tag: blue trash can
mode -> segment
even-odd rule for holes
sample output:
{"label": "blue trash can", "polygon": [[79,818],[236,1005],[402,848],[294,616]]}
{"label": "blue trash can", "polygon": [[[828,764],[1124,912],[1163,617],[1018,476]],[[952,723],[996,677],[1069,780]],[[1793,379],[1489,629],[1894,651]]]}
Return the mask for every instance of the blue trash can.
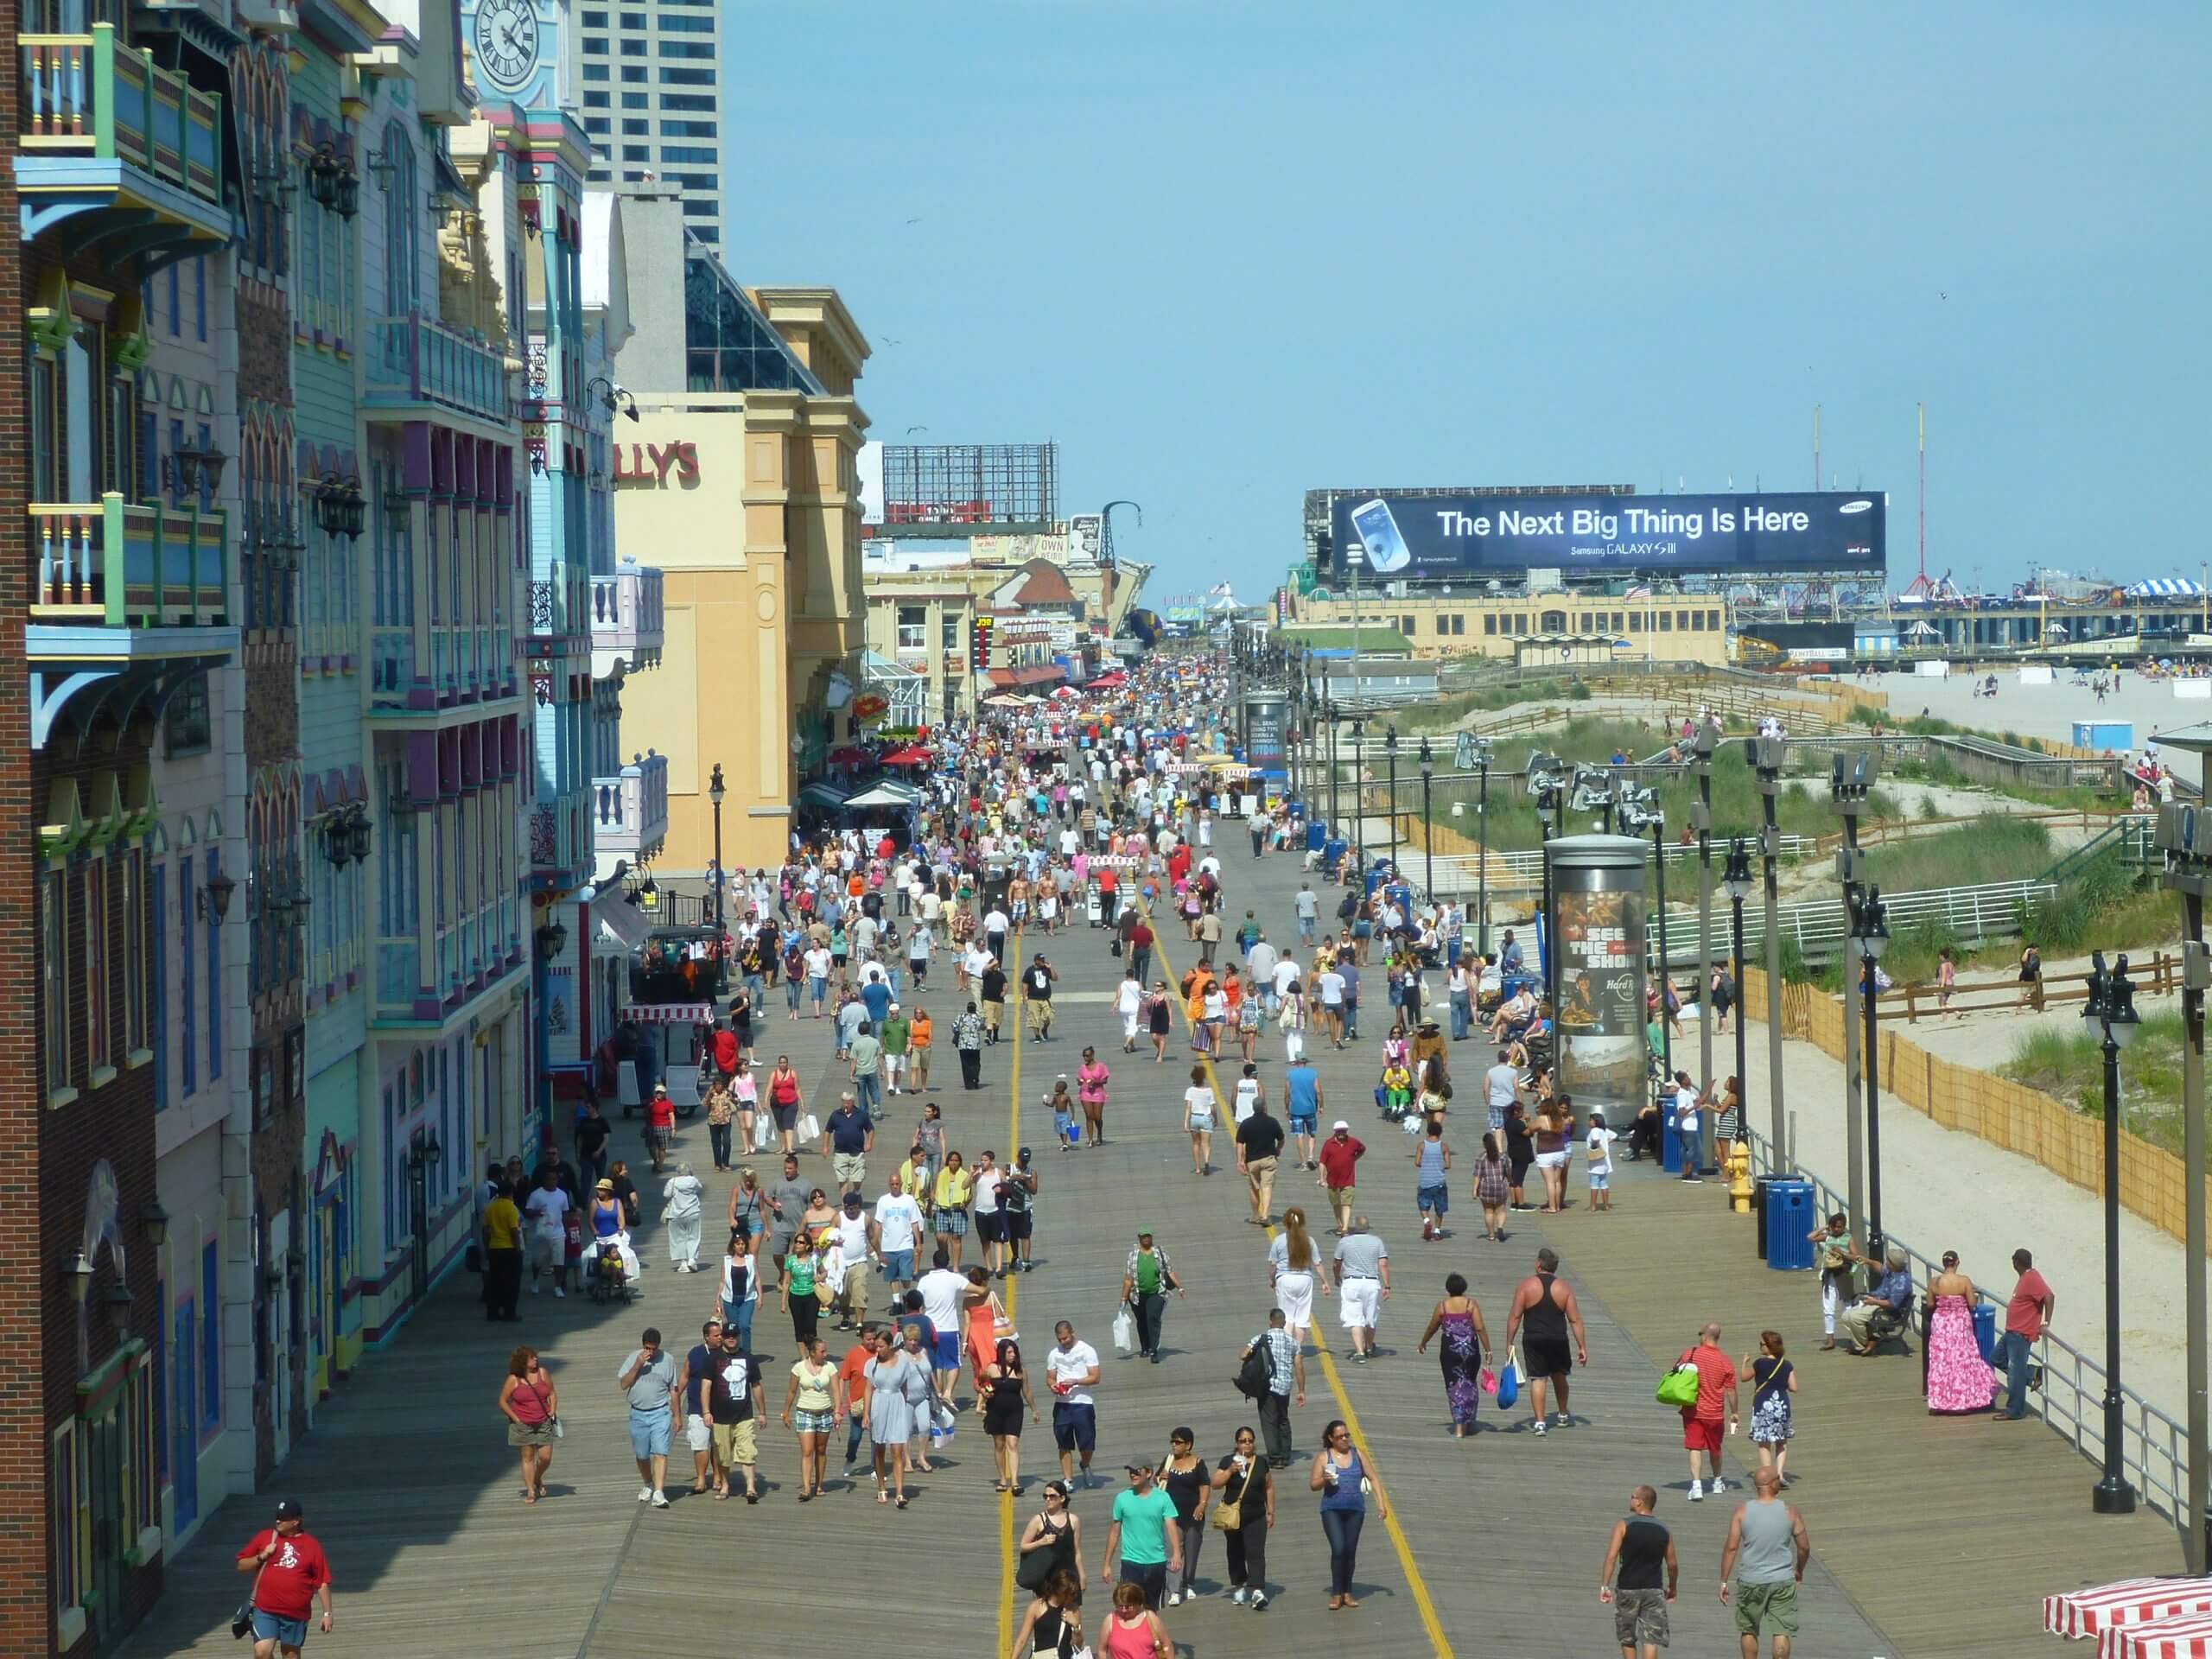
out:
{"label": "blue trash can", "polygon": [[1995,1322],[1997,1309],[1993,1303],[1984,1301],[1976,1304],[1973,1310],[1973,1321],[1977,1348],[1984,1363],[1991,1363],[1995,1347]]}
{"label": "blue trash can", "polygon": [[1795,1178],[1773,1180],[1768,1187],[1767,1262],[1771,1269],[1789,1271],[1810,1271],[1814,1266],[1814,1248],[1810,1236],[1815,1227],[1814,1189],[1810,1182]]}
{"label": "blue trash can", "polygon": [[1305,849],[1310,852],[1320,852],[1325,845],[1327,831],[1325,824],[1317,818],[1305,819]]}
{"label": "blue trash can", "polygon": [[1338,834],[1325,842],[1323,851],[1323,868],[1332,874],[1338,870],[1350,849],[1349,843]]}
{"label": "blue trash can", "polygon": [[1682,1170],[1683,1147],[1681,1138],[1673,1115],[1662,1107],[1662,1167],[1669,1173],[1679,1175]]}

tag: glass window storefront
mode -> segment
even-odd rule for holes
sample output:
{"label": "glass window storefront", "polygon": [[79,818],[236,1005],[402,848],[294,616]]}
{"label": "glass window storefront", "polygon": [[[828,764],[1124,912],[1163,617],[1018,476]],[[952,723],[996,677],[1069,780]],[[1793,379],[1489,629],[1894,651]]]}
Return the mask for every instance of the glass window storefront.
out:
{"label": "glass window storefront", "polygon": [[687,390],[702,392],[737,392],[759,390],[798,391],[821,394],[822,388],[790,351],[779,334],[721,274],[713,262],[702,257],[691,258],[687,268]]}

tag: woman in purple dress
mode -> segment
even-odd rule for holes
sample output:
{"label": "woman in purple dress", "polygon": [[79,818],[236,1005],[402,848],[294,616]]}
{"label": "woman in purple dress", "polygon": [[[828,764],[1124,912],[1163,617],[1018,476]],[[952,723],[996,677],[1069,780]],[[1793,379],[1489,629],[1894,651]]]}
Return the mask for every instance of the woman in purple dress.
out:
{"label": "woman in purple dress", "polygon": [[1437,1304],[1417,1345],[1417,1352],[1424,1351],[1431,1339],[1441,1334],[1440,1361],[1454,1438],[1463,1438],[1473,1428],[1480,1393],[1479,1373],[1491,1345],[1479,1306],[1468,1294],[1465,1277],[1456,1272],[1446,1275],[1445,1298]]}
{"label": "woman in purple dress", "polygon": [[1955,1251],[1945,1252],[1941,1272],[1929,1280],[1928,1289],[1932,1312],[1926,1341],[1927,1395],[1930,1414],[1959,1414],[1986,1412],[1995,1395],[1993,1370],[1979,1352],[1972,1313],[1977,1294],[1969,1278],[1958,1270],[1959,1256]]}

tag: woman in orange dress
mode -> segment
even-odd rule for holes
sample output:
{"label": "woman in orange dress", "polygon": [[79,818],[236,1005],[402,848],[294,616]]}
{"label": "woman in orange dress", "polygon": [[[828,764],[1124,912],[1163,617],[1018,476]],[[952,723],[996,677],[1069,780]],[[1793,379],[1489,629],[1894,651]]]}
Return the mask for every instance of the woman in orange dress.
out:
{"label": "woman in orange dress", "polygon": [[979,1402],[988,1395],[985,1372],[995,1361],[997,1342],[1001,1335],[1007,1335],[1005,1310],[991,1285],[990,1272],[979,1265],[966,1269],[969,1288],[962,1294],[967,1319],[967,1347]]}

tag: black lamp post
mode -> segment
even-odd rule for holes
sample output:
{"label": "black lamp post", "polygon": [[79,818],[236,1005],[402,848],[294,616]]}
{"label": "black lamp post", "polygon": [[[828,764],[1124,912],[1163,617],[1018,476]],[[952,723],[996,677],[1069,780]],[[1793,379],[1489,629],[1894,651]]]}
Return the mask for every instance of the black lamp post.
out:
{"label": "black lamp post", "polygon": [[1351,733],[1355,760],[1355,772],[1352,785],[1357,868],[1363,873],[1365,864],[1363,835],[1364,817],[1363,802],[1364,768],[1363,762],[1364,715],[1356,715],[1352,722]]}
{"label": "black lamp post", "polygon": [[1861,999],[1864,1010],[1864,1046],[1863,1065],[1867,1133],[1868,1185],[1868,1255],[1879,1260],[1883,1254],[1878,1033],[1878,997],[1876,994],[1876,968],[1890,941],[1878,885],[1866,887],[1852,899],[1853,939],[1862,977]]}
{"label": "black lamp post", "polygon": [[1395,804],[1396,761],[1398,750],[1398,737],[1393,722],[1386,725],[1384,744],[1387,759],[1388,786],[1388,805],[1386,809],[1390,855],[1395,865],[1398,844],[1397,816]]}
{"label": "black lamp post", "polygon": [[1476,838],[1479,853],[1478,868],[1478,954],[1487,963],[1488,955],[1487,865],[1489,850],[1487,838],[1487,780],[1492,757],[1492,742],[1487,738],[1476,738],[1474,746],[1478,777],[1478,823]]}
{"label": "black lamp post", "polygon": [[722,861],[721,816],[727,791],[721,765],[717,761],[712,767],[708,794],[712,808],[715,871],[715,922],[717,937],[721,935],[724,924],[724,894],[726,874]]}
{"label": "black lamp post", "polygon": [[1326,729],[1329,798],[1329,835],[1332,837],[1339,834],[1338,727],[1338,711],[1332,697],[1325,691],[1323,700],[1323,718]]}
{"label": "black lamp post", "polygon": [[1419,744],[1418,762],[1421,779],[1424,836],[1425,873],[1424,887],[1430,903],[1434,904],[1436,896],[1433,882],[1433,839],[1431,790],[1433,765],[1433,753],[1429,739],[1425,734]]}
{"label": "black lamp post", "polygon": [[[1741,991],[1744,984],[1744,906],[1753,887],[1748,846],[1742,836],[1732,837],[1725,868],[1722,886],[1731,903],[1733,974],[1736,989],[1738,1027],[1735,1035],[1736,1071],[1739,1091],[1740,1116],[1748,1118],[1748,1090],[1746,1056],[1746,1024]],[[1780,1149],[1776,1149],[1777,1167],[1781,1156]]]}
{"label": "black lamp post", "polygon": [[2120,1166],[2120,1055],[2135,1036],[2138,1022],[2125,953],[2118,957],[2114,969],[2107,973],[2102,952],[2094,952],[2082,1018],[2093,1036],[2101,1033],[2104,1096],[2105,1367],[2103,1475],[2093,1491],[2093,1510],[2100,1515],[2124,1515],[2134,1511],[2137,1497],[2124,1472],[2123,1407],[2120,1389],[2119,1170]]}

